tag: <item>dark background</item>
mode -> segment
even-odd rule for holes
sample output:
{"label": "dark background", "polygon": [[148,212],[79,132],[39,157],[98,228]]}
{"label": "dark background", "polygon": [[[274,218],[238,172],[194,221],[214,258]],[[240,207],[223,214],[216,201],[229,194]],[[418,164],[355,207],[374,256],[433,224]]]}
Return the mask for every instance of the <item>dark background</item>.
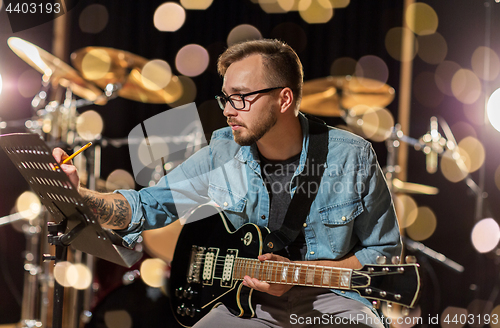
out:
{"label": "dark background", "polygon": [[[387,31],[403,24],[403,1],[352,0],[348,7],[336,10],[332,19],[326,24],[309,24],[303,21],[297,12],[281,14],[266,14],[260,7],[249,0],[216,1],[205,11],[186,10],[186,23],[177,32],[160,32],[153,26],[153,14],[162,1],[81,1],[66,15],[71,15],[69,52],[88,46],[101,46],[125,50],[148,59],[160,58],[171,64],[175,75],[175,57],[179,49],[194,42],[208,49],[211,57],[209,68],[199,76],[192,78],[197,88],[196,102],[205,131],[209,135],[212,130],[225,125],[225,120],[212,97],[219,93],[222,84],[214,65],[217,56],[224,50],[228,33],[237,25],[250,24],[258,28],[264,38],[282,38],[296,48],[304,67],[305,81],[330,75],[330,66],[336,58],[344,57],[359,58],[366,55],[375,55],[383,59],[389,68],[388,84],[396,89],[396,97],[388,107],[398,123],[398,101],[400,77],[400,62],[388,55],[384,42]],[[458,273],[436,262],[417,254],[422,270],[425,285],[420,302],[423,318],[441,313],[449,306],[467,308],[473,300],[491,300],[493,306],[498,305],[498,257],[495,250],[487,254],[479,254],[472,245],[470,235],[475,222],[475,196],[463,182],[453,183],[446,180],[440,172],[428,174],[425,169],[425,155],[409,148],[408,181],[438,187],[440,191],[437,196],[417,195],[413,196],[419,206],[429,206],[437,216],[437,228],[434,234],[422,243],[464,266],[466,272]],[[470,69],[470,59],[475,48],[491,42],[491,48],[500,54],[500,40],[496,33],[500,28],[500,4],[493,1],[469,0],[465,1],[429,0],[424,2],[433,7],[439,18],[438,32],[445,38],[448,48],[446,59],[457,62],[461,67]],[[3,8],[0,12],[0,71],[3,81],[3,90],[0,96],[0,118],[5,121],[25,120],[34,115],[30,106],[31,98],[22,98],[17,89],[17,80],[24,71],[32,69],[8,48],[7,39],[11,36],[20,37],[50,52],[53,29],[51,22],[13,34]],[[22,291],[24,236],[9,226],[0,226],[0,323],[18,322],[20,316],[20,307]],[[125,138],[133,127],[146,119],[171,108],[166,105],[143,104],[118,97],[104,106],[91,106],[80,108],[79,113],[92,108],[102,115],[105,125],[103,138]],[[500,133],[488,125],[474,125],[470,121],[486,150],[485,175],[485,190],[488,194],[483,211],[485,217],[500,218],[500,192],[494,181],[495,171],[500,164]],[[440,115],[452,126],[458,122],[467,122],[462,103],[450,96],[445,96],[439,106],[431,108],[420,104],[413,96],[411,105],[410,136],[418,139],[428,131],[430,117]],[[28,188],[22,177],[10,163],[4,153],[0,151],[0,217],[10,214],[18,195]],[[103,31],[97,34],[82,33],[78,24],[79,13],[88,5],[93,3],[105,4],[109,14],[109,21]],[[118,148],[104,147],[102,155],[101,174],[103,178],[118,167],[131,171],[127,147]],[[423,72],[434,72],[436,66],[425,63],[416,56],[413,66],[414,77]],[[296,23],[305,33],[278,33],[276,29],[281,23]],[[385,166],[387,153],[384,142],[373,142],[381,165]],[[483,86],[488,94],[500,86],[500,77]],[[491,15],[491,38],[485,41],[487,14]],[[333,125],[342,124],[340,118],[326,118],[327,122]],[[479,182],[479,173],[475,172],[471,177]],[[12,128],[1,133],[20,131]],[[61,58],[69,64],[70,58]]]}

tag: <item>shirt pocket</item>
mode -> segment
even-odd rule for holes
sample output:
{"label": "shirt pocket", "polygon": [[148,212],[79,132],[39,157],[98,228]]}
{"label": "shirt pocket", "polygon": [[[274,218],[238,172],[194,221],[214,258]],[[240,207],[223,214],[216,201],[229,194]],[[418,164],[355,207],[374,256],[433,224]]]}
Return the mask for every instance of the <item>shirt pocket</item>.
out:
{"label": "shirt pocket", "polygon": [[364,211],[361,199],[353,199],[355,200],[344,201],[339,203],[326,206],[319,209],[319,214],[324,230],[323,232],[328,238],[332,251],[337,254],[342,256],[349,252],[358,241],[357,237],[353,235],[354,231],[354,220]]}
{"label": "shirt pocket", "polygon": [[246,206],[247,200],[246,198],[239,195],[226,188],[221,187],[213,184],[209,184],[208,192],[208,196],[222,209],[235,228],[237,229],[247,221],[246,216],[244,212]]}

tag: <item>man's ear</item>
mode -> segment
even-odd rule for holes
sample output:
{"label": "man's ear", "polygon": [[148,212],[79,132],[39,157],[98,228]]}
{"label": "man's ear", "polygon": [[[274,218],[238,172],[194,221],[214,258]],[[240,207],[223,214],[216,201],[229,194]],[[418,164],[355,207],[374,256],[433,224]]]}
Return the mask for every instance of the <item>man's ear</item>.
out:
{"label": "man's ear", "polygon": [[289,87],[285,87],[287,88],[282,89],[280,93],[280,113],[284,113],[289,110],[293,110],[294,97],[293,92]]}

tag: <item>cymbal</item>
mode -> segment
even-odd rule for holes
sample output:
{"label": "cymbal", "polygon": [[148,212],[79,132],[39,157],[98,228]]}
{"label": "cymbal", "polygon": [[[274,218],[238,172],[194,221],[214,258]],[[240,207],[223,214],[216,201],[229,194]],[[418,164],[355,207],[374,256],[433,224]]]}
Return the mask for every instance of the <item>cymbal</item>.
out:
{"label": "cymbal", "polygon": [[303,83],[303,93],[300,110],[307,113],[319,116],[342,116],[343,110],[352,108],[358,105],[364,105],[382,108],[391,103],[395,95],[394,89],[385,83],[376,80],[351,76],[330,76],[313,80]]}
{"label": "cymbal", "polygon": [[165,88],[148,88],[147,84],[152,85],[142,77],[142,68],[150,61],[142,57],[120,49],[101,47],[88,47],[77,50],[71,54],[71,59],[73,64],[82,74],[86,79],[90,80],[103,89],[109,84],[114,84],[118,86],[118,96],[136,101],[147,103],[170,103],[176,101],[182,93],[182,84],[176,76],[172,76],[170,83]]}
{"label": "cymbal", "polygon": [[99,105],[103,105],[107,103],[107,99],[103,96],[103,92],[97,87],[83,79],[76,70],[55,56],[37,46],[18,37],[9,37],[8,44],[12,51],[28,64],[41,73],[49,77],[53,85],[60,85],[71,90],[75,94],[80,97],[93,102]]}

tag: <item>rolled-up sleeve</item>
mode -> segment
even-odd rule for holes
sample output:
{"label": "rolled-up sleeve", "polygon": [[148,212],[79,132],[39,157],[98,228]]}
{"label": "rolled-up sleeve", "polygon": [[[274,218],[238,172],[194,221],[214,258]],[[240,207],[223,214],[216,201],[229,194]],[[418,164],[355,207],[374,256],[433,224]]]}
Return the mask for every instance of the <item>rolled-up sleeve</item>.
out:
{"label": "rolled-up sleeve", "polygon": [[114,191],[123,195],[130,205],[132,212],[132,217],[130,225],[126,229],[114,231],[118,234],[122,236],[126,244],[130,246],[134,244],[143,230],[159,228],[169,224],[181,217],[193,208],[210,200],[207,194],[208,184],[208,178],[210,171],[210,149],[208,146],[203,148],[196,153],[161,179],[155,186],[141,189],[140,191],[130,190],[120,190]]}
{"label": "rolled-up sleeve", "polygon": [[355,232],[359,239],[359,243],[355,247],[353,252],[362,265],[369,263],[375,263],[377,256],[385,256],[389,259],[393,256],[400,256],[402,247],[399,227],[391,195],[382,171],[377,161],[375,152],[369,143],[365,148],[364,154],[367,165],[362,183],[358,185],[362,196],[364,210],[361,214],[355,221]]}

